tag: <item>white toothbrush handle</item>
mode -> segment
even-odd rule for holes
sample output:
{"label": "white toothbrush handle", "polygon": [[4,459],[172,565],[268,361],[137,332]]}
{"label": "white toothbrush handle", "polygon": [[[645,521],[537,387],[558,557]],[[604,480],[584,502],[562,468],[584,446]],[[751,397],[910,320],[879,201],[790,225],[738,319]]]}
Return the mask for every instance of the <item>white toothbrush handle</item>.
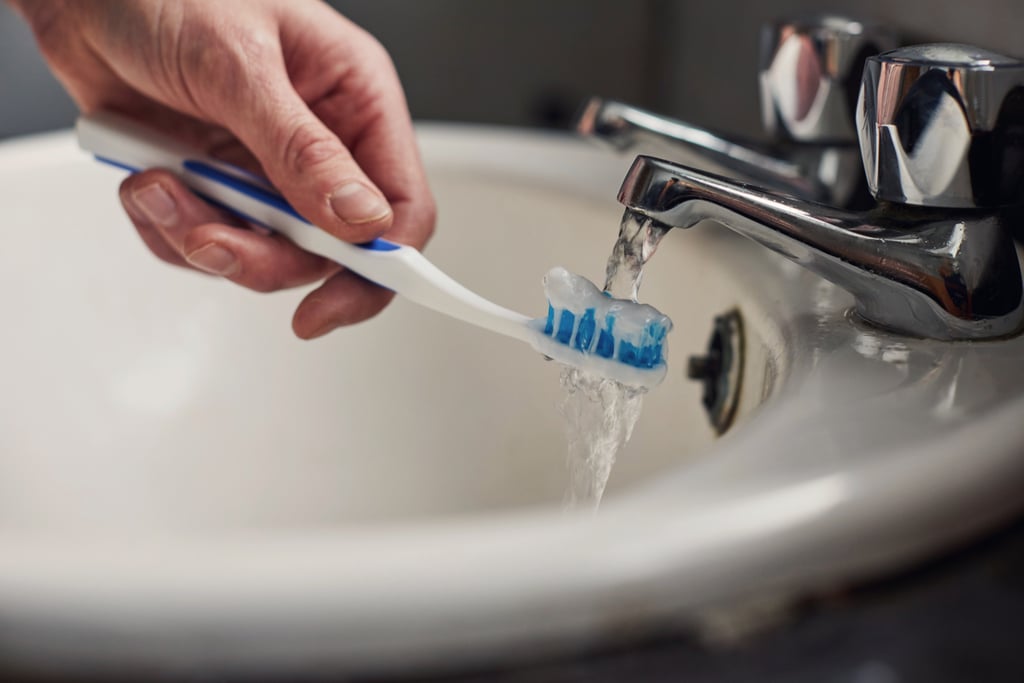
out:
{"label": "white toothbrush handle", "polygon": [[199,195],[246,219],[285,235],[304,250],[326,257],[415,302],[463,321],[529,342],[532,334],[526,326],[529,318],[486,300],[462,286],[431,263],[415,248],[380,239],[361,245],[347,243],[314,226],[299,215],[276,190],[263,179],[238,168],[203,155],[176,140],[109,112],[80,116],[76,128],[79,145],[102,161],[132,172],[155,168],[169,169]]}

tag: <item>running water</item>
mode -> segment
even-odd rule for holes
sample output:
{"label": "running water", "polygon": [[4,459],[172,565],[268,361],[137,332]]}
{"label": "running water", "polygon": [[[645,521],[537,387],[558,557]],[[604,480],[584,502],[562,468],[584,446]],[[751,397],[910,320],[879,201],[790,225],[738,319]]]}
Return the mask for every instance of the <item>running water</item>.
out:
{"label": "running water", "polygon": [[604,291],[613,297],[637,301],[644,267],[656,250],[661,240],[669,229],[661,224],[656,224],[648,217],[627,210],[623,215],[618,238],[607,261]]}
{"label": "running water", "polygon": [[[569,443],[568,458],[569,483],[565,498],[565,508],[597,510],[617,455],[628,441],[641,412],[644,390],[627,386],[574,367],[565,366],[560,379],[565,393],[558,410],[563,416]],[[649,218],[627,211],[623,217],[619,235],[607,263],[604,292],[615,298],[637,301],[644,266],[655,251],[667,228],[654,224]]]}

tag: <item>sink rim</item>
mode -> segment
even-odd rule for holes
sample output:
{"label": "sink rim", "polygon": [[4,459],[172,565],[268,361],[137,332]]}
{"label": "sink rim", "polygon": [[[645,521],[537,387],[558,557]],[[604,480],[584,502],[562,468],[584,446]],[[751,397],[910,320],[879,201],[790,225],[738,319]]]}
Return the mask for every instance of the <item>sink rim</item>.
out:
{"label": "sink rim", "polygon": [[[472,519],[434,520],[332,532],[109,540],[25,537],[0,531],[0,614],[26,627],[0,639],[5,652],[43,647],[77,662],[92,657],[104,664],[103,651],[85,652],[82,643],[116,634],[139,662],[178,661],[183,651],[215,668],[304,667],[325,664],[385,668],[448,657],[473,658],[597,634],[656,617],[699,618],[705,609],[741,601],[757,592],[788,595],[876,573],[936,552],[1021,510],[1010,494],[1024,477],[1016,445],[1024,441],[1021,371],[994,378],[997,404],[961,408],[973,422],[950,426],[949,415],[929,415],[930,401],[965,382],[960,373],[942,378],[942,370],[956,363],[1007,363],[1024,350],[1021,337],[978,345],[907,340],[864,328],[847,317],[845,295],[756,246],[732,236],[722,238],[738,262],[773,273],[785,298],[763,301],[764,329],[778,331],[780,383],[774,400],[712,447],[706,458],[609,502],[598,515],[562,515],[556,508],[516,510]],[[575,189],[601,198],[620,181],[630,161],[562,135],[456,124],[420,124],[418,130],[427,163],[477,166],[502,159],[501,172],[578,185]],[[919,373],[892,389],[892,372],[868,381],[864,391],[921,401],[914,416],[936,435],[911,442],[897,439],[885,458],[855,459],[858,443],[831,443],[844,420],[876,419],[874,431],[901,433],[905,413],[875,415],[870,401],[846,404],[808,437],[787,444],[822,454],[816,468],[796,467],[800,459],[764,459],[763,439],[787,446],[778,422],[806,427],[820,397],[807,395],[808,386],[825,392],[829,378],[893,367],[909,375],[920,357]],[[0,167],[38,157],[39,149],[70,161],[75,153],[69,132],[0,143]],[[848,353],[858,342],[899,351],[894,358],[871,357],[871,347]],[[218,638],[225,646],[211,653],[197,634]],[[931,479],[920,481],[922,461],[932,464]],[[36,642],[41,623],[49,642]],[[941,492],[942,510],[930,504]],[[853,547],[871,544],[871,553]]]}

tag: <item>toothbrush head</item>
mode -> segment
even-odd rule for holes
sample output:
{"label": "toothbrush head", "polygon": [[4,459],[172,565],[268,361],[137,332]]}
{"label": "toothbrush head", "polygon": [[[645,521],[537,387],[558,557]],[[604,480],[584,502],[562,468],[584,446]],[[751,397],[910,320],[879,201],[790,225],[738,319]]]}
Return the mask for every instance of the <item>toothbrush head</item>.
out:
{"label": "toothbrush head", "polygon": [[671,320],[652,306],[631,301],[611,298],[584,277],[572,274],[563,268],[554,268],[543,278],[549,306],[547,316],[533,321],[532,325],[539,335],[533,346],[547,356],[564,364],[577,367],[617,381],[625,385],[646,389],[654,387],[664,379],[667,371],[665,360],[666,337],[672,326]]}

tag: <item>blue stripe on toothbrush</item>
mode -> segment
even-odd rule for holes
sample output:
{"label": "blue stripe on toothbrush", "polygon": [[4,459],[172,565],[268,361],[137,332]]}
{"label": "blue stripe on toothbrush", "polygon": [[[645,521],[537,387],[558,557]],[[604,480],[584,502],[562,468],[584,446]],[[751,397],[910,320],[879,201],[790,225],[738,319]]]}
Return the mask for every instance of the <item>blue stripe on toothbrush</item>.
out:
{"label": "blue stripe on toothbrush", "polygon": [[182,162],[185,169],[197,175],[217,182],[257,200],[308,224],[310,223],[292,207],[282,195],[224,172],[206,163],[200,161],[187,159]]}
{"label": "blue stripe on toothbrush", "polygon": [[140,172],[140,169],[131,166],[117,161],[110,158],[98,155],[94,155],[95,159],[100,162],[129,172],[134,174]]}
{"label": "blue stripe on toothbrush", "polygon": [[[251,197],[285,212],[304,222],[308,223],[281,195],[269,191],[257,185],[225,173],[205,163],[194,160],[185,160],[182,165],[188,170],[200,176],[223,184]],[[210,197],[197,192],[205,201],[236,215],[250,222],[269,228],[270,227],[233,207],[224,204]],[[356,244],[361,248],[376,251],[393,251],[399,249],[400,245],[381,238],[377,238],[369,242]],[[95,160],[133,174],[141,172],[140,168],[100,155],[94,155]],[[249,174],[243,169],[239,169],[240,173]]]}
{"label": "blue stripe on toothbrush", "polygon": [[[193,190],[195,194],[209,204],[233,214],[247,221],[264,227],[270,229],[270,227],[252,217],[237,209],[229,206],[203,193]],[[126,171],[132,174],[140,173],[142,169],[99,155],[94,155],[94,158],[101,163]]]}
{"label": "blue stripe on toothbrush", "polygon": [[[199,176],[215,181],[285,213],[305,223],[310,223],[303,217],[279,194],[268,190],[255,184],[226,173],[203,162],[195,160],[186,160],[182,163],[185,169]],[[399,249],[400,245],[381,238],[377,238],[369,242],[356,245],[362,248],[375,251],[393,251]],[[235,209],[228,208],[234,213],[243,215]]]}

